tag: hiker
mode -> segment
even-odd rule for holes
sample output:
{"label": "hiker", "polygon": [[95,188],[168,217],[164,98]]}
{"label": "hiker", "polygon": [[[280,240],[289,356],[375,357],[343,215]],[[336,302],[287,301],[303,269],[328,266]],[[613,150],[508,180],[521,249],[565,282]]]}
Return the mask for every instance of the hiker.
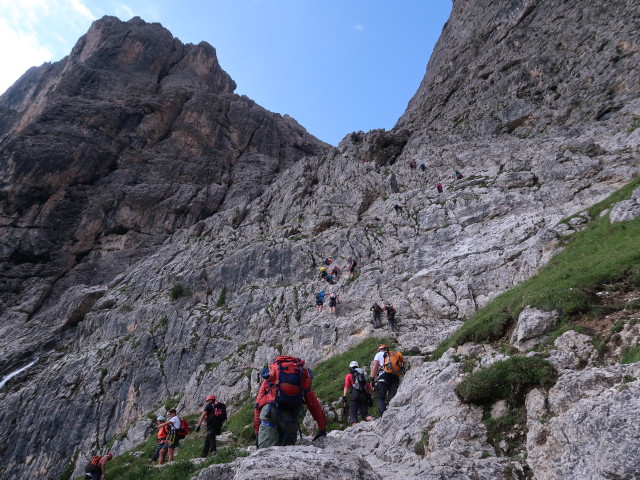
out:
{"label": "hiker", "polygon": [[378,303],[376,301],[370,309],[373,313],[373,321],[374,329],[380,328],[382,326],[381,321],[381,317],[382,309]]}
{"label": "hiker", "polygon": [[294,445],[299,429],[298,420],[305,403],[318,427],[318,433],[313,437],[314,441],[321,437],[326,435],[326,418],[322,407],[312,389],[312,372],[304,366],[304,360],[288,356],[279,356],[267,367],[263,368],[261,374],[263,381],[256,399],[254,414],[254,430],[257,436],[257,449],[279,445]]}
{"label": "hiker", "polygon": [[343,406],[346,410],[346,397],[348,392],[351,392],[349,403],[349,423],[353,426],[357,425],[358,421],[358,416],[360,416],[362,421],[370,421],[374,419],[368,413],[368,409],[372,404],[371,385],[367,380],[365,371],[359,365],[357,361],[352,361],[349,365],[349,372],[345,378],[342,401]]}
{"label": "hiker", "polygon": [[390,351],[389,347],[385,345],[379,345],[377,353],[374,358],[372,373],[372,378],[376,379],[376,386],[375,388],[377,400],[378,413],[382,416],[386,410],[386,405],[385,401],[387,393],[389,394],[389,402],[393,399],[397,392],[400,380],[400,376],[404,374],[403,353]]}
{"label": "hiker", "polygon": [[324,279],[326,280],[327,275],[328,275],[326,267],[322,266],[324,267],[320,267],[320,273],[318,278],[320,279]]}
{"label": "hiker", "polygon": [[383,305],[382,310],[386,312],[387,320],[389,325],[393,331],[397,331],[398,329],[397,325],[395,321],[395,317],[396,311],[394,307],[390,304],[384,304],[383,302]]}
{"label": "hiker", "polygon": [[438,192],[438,193],[442,193],[443,191],[443,187],[441,183],[438,183],[436,187]]}
{"label": "hiker", "polygon": [[329,297],[329,313],[331,313],[335,314],[336,312],[336,306],[338,302],[339,301],[338,296],[335,291],[331,292],[331,293]]}
{"label": "hiker", "polygon": [[178,431],[180,430],[182,425],[181,420],[177,415],[176,409],[170,409],[168,412],[169,420],[158,425],[158,428],[168,426],[169,432],[164,447],[160,450],[159,457],[159,465],[164,465],[166,455],[168,451],[168,458],[167,463],[171,463],[174,458],[174,450],[179,447]]}
{"label": "hiker", "polygon": [[410,161],[409,161],[408,165],[410,169],[415,170],[416,168],[416,162],[412,160]]}
{"label": "hiker", "polygon": [[158,416],[156,420],[156,424],[158,428],[157,437],[157,443],[156,448],[151,458],[151,462],[155,464],[159,457],[160,452],[165,446],[169,432],[169,426],[161,426],[167,419],[163,416]]}
{"label": "hiker", "polygon": [[457,170],[455,170],[454,175],[456,180],[462,179],[463,178],[463,174]]}
{"label": "hiker", "polygon": [[211,450],[212,455],[216,455],[216,436],[221,433],[223,423],[227,418],[226,406],[223,402],[218,402],[215,395],[208,395],[205,400],[205,408],[194,431],[199,432],[203,422],[206,422],[207,433],[201,456],[202,458],[206,458]]}
{"label": "hiker", "polygon": [[357,265],[357,261],[352,257],[348,257],[348,263],[346,268],[348,268],[349,276],[350,278],[354,276],[355,269]]}
{"label": "hiker", "polygon": [[396,213],[397,214],[401,214],[402,210],[403,212],[404,205],[400,204],[395,204],[394,207],[393,207]]}
{"label": "hiker", "polygon": [[86,479],[99,480],[101,479],[106,480],[105,469],[107,462],[113,458],[113,453],[109,453],[103,456],[94,456],[90,462],[87,465],[85,469],[86,474],[85,477]]}
{"label": "hiker", "polygon": [[341,274],[339,267],[336,265],[334,265],[331,270],[329,274],[333,274],[333,279],[334,277],[335,281],[339,280],[340,272]]}
{"label": "hiker", "polygon": [[333,263],[333,261],[331,257],[326,257],[323,261],[324,265],[329,266]]}
{"label": "hiker", "polygon": [[424,173],[426,170],[426,165],[423,163],[422,162],[419,166],[420,171]]}
{"label": "hiker", "polygon": [[322,290],[320,292],[316,294],[315,310],[319,312],[323,311],[323,305],[325,296],[325,292],[326,291]]}

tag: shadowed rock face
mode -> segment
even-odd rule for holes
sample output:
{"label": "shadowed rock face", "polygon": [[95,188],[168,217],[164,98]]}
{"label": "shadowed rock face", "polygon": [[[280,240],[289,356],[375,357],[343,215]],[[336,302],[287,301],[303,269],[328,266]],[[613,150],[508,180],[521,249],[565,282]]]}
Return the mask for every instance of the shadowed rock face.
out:
{"label": "shadowed rock face", "polygon": [[[637,83],[637,8],[630,2],[613,1],[601,16],[595,2],[457,0],[421,86],[395,130],[351,133],[333,150],[310,138],[293,120],[269,114],[249,100],[232,95],[233,83],[220,71],[209,47],[182,46],[157,25],[102,19],[64,62],[31,71],[2,98],[2,179],[2,234],[5,269],[1,340],[4,369],[12,369],[27,352],[58,346],[0,390],[0,420],[12,440],[0,453],[0,473],[31,474],[58,473],[77,451],[76,475],[90,452],[103,450],[112,438],[134,425],[124,443],[134,444],[145,436],[141,420],[170,397],[180,397],[179,411],[197,413],[205,396],[214,393],[233,409],[256,392],[256,372],[279,352],[305,357],[310,366],[371,336],[392,336],[404,351],[420,352],[383,419],[329,436],[310,447],[291,447],[292,460],[274,448],[230,465],[209,467],[199,478],[245,477],[257,467],[265,478],[277,478],[283,466],[304,478],[324,478],[326,465],[334,478],[509,478],[508,470],[525,467],[488,444],[481,408],[461,405],[453,390],[464,370],[452,350],[436,363],[421,359],[465,319],[500,293],[535,274],[557,251],[559,238],[582,227],[589,219],[580,214],[566,224],[559,221],[597,202],[640,173],[640,99],[620,87],[619,63],[629,74],[626,85]],[[590,384],[603,370],[573,352],[585,339],[563,339],[549,355],[559,370],[559,391],[533,391],[527,401],[527,452],[538,478],[566,478],[564,460],[589,455],[584,472],[606,460],[605,471],[622,477],[637,467],[637,428],[628,428],[625,436],[594,434],[600,413],[613,404],[609,425],[632,425],[638,408],[638,380],[623,389],[624,376],[638,378],[637,367],[613,367],[607,395],[593,401]],[[535,33],[544,45],[574,45],[584,32],[610,39],[603,50],[545,49],[550,65],[574,65],[572,72],[592,72],[582,91],[570,76],[560,98],[546,93],[538,103],[521,96],[535,85],[525,73],[533,58]],[[351,254],[359,260],[358,278],[337,284],[341,299],[336,316],[313,311],[314,293],[330,286],[316,278],[320,260],[330,254],[341,267]],[[92,77],[95,85],[63,81],[70,64],[87,62],[104,47],[110,69]],[[389,300],[398,311],[399,333],[371,329],[369,305]],[[86,156],[57,157],[16,174],[18,154],[64,152],[61,145],[85,145]],[[169,45],[155,55],[142,55],[140,34],[99,36],[107,29],[157,32]],[[484,366],[507,357],[489,346],[466,345],[456,352]],[[47,108],[61,101],[76,114],[48,138],[39,122],[57,123]],[[561,115],[560,111],[594,112],[609,108],[600,91],[613,91],[617,106],[602,115]],[[609,67],[609,46],[618,44],[623,35],[628,54]],[[562,444],[562,429],[576,418],[584,419],[571,435],[571,444]],[[482,62],[492,84],[465,73]],[[111,77],[122,86],[106,94],[98,85]],[[540,420],[553,417],[560,431],[546,431]],[[412,447],[429,432],[422,457]],[[516,114],[494,117],[492,104]],[[425,163],[425,171],[407,169],[408,162]],[[129,42],[139,46],[122,51],[112,46]],[[525,105],[525,121],[511,105]],[[454,168],[465,173],[462,180],[452,180]],[[94,172],[81,172],[84,162],[94,165]],[[54,165],[76,165],[60,174]],[[130,112],[139,112],[140,119],[125,121]],[[184,295],[168,295],[179,284]],[[585,373],[576,375],[573,366],[582,364]],[[71,415],[76,421],[63,427],[63,419]],[[562,406],[570,394],[573,407]],[[149,66],[139,70],[136,58]]]}
{"label": "shadowed rock face", "polygon": [[[226,208],[242,207],[258,195],[285,169],[305,155],[319,155],[328,148],[291,119],[266,111],[247,98],[233,94],[236,84],[219,66],[214,49],[206,43],[184,45],[159,24],[149,24],[136,17],[126,23],[110,16],[95,22],[86,35],[79,40],[70,55],[58,63],[31,69],[0,98],[0,266],[0,308],[3,312],[3,329],[20,326],[58,301],[70,286],[103,284],[135,262],[153,252],[170,234]],[[100,295],[93,292],[73,316],[75,320],[57,326],[58,320],[41,316],[37,323],[68,330],[77,323]],[[5,348],[0,358],[0,371],[14,355],[22,355]]]}

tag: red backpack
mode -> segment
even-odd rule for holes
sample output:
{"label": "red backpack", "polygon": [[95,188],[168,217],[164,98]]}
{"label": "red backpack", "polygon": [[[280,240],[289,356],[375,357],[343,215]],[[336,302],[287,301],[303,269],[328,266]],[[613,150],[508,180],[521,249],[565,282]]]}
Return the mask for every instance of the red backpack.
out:
{"label": "red backpack", "polygon": [[186,419],[182,418],[181,421],[181,426],[180,428],[176,430],[176,435],[178,439],[184,439],[187,434],[188,436],[189,430],[189,428],[188,423]]}
{"label": "red backpack", "polygon": [[289,356],[278,356],[268,368],[263,369],[262,376],[270,386],[268,403],[275,401],[281,407],[288,409],[295,409],[304,403],[304,394],[311,390],[312,380],[312,374],[310,369],[304,367],[304,360]]}

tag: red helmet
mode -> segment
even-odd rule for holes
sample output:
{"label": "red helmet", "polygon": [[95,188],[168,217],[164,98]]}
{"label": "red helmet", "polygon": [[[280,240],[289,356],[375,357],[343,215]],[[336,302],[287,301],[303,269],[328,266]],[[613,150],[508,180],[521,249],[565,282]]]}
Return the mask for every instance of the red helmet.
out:
{"label": "red helmet", "polygon": [[112,459],[114,455],[112,453],[108,453],[106,456],[109,458],[107,459]]}
{"label": "red helmet", "polygon": [[379,346],[377,350],[378,351],[379,351],[385,348],[388,349],[389,347],[383,344]]}
{"label": "red helmet", "polygon": [[210,396],[206,397],[205,401],[208,401],[206,402],[212,401],[216,399],[216,396],[214,395],[208,395]]}

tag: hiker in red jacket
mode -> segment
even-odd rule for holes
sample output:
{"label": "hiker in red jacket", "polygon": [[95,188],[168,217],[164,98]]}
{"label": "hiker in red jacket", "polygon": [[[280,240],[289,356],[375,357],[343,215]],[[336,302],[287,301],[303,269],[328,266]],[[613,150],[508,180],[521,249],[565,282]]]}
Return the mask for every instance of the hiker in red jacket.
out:
{"label": "hiker in red jacket", "polygon": [[254,430],[257,436],[257,448],[265,448],[277,445],[295,445],[298,429],[298,419],[302,410],[303,404],[306,404],[318,427],[319,431],[313,439],[314,440],[326,435],[326,418],[323,409],[311,387],[312,377],[309,369],[304,366],[304,360],[288,356],[278,356],[270,366],[263,369],[261,375],[264,379],[256,399],[254,414]]}

